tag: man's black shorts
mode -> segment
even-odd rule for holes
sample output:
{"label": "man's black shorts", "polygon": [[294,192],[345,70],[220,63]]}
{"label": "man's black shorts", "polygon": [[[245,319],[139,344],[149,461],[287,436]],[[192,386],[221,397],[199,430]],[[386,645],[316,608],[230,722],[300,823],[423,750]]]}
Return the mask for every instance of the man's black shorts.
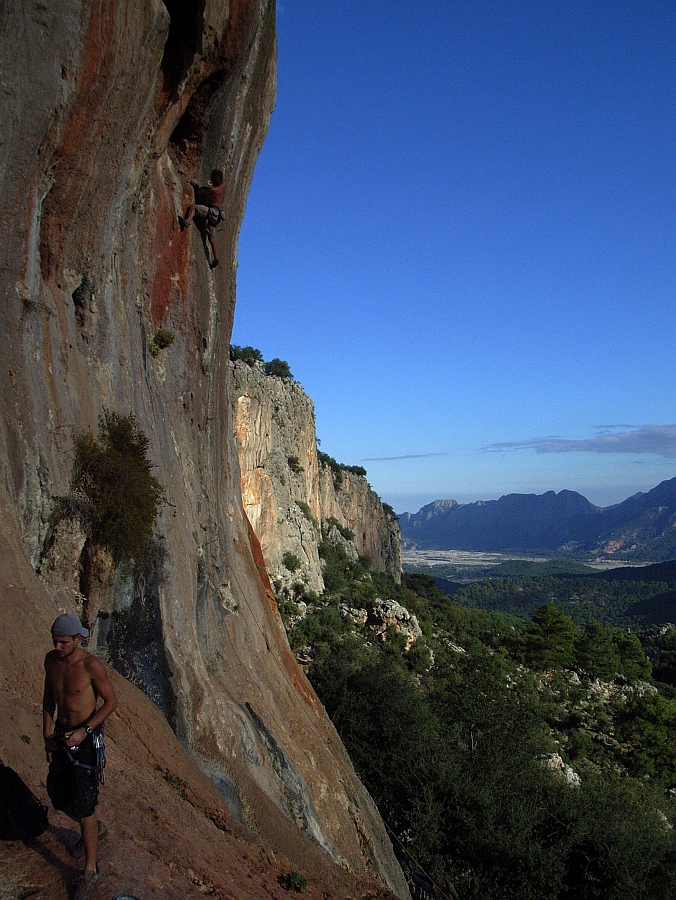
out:
{"label": "man's black shorts", "polygon": [[[59,744],[53,752],[47,779],[47,791],[55,809],[60,810],[77,819],[85,818],[94,814],[98,800],[98,779],[95,773],[96,756],[92,736],[88,735],[77,748],[66,749],[64,745]],[[56,728],[55,737],[59,738],[63,733],[63,728]]]}

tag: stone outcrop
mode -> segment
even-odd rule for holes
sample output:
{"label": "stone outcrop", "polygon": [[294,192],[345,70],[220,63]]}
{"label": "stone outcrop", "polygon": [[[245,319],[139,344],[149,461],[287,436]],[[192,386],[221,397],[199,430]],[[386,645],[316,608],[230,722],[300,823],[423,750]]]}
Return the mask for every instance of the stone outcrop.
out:
{"label": "stone outcrop", "polygon": [[567,785],[571,788],[579,789],[582,784],[582,779],[573,769],[570,765],[566,764],[562,758],[558,753],[550,753],[544,757],[541,761],[542,766],[551,772],[563,779]]}
{"label": "stone outcrop", "polygon": [[[276,90],[274,0],[58,0],[6,0],[0,7],[3,141],[0,147],[0,283],[4,340],[0,345],[0,604],[4,625],[0,656],[0,680],[7,699],[19,684],[22,709],[39,717],[42,654],[49,648],[49,624],[59,610],[75,609],[92,618],[93,648],[157,701],[182,744],[210,777],[208,795],[222,822],[242,822],[242,840],[261,841],[287,858],[314,866],[315,852],[360,875],[375,877],[405,897],[405,885],[377,811],[360,783],[330,722],[290,652],[272,595],[258,542],[242,510],[238,456],[233,436],[228,348],[234,308],[237,239],[254,164],[267,128]],[[69,492],[75,435],[96,428],[103,409],[134,416],[149,440],[149,455],[169,499],[158,522],[158,551],[148,563],[125,571],[109,564],[74,526],[58,529],[55,500]],[[180,233],[176,217],[188,204],[187,178],[204,182],[214,164],[226,172],[226,220],[217,239],[221,266],[210,272],[195,227]],[[122,770],[130,759],[142,804],[153,806],[152,754],[142,746],[150,702],[125,681],[124,702],[111,724]],[[192,817],[172,814],[156,819],[159,846],[188,846]],[[39,738],[1,746],[6,760],[20,769],[23,753],[40,772]],[[181,896],[196,895],[197,887],[171,890],[158,874],[137,891],[144,896]],[[191,762],[177,743],[171,751],[175,777],[198,784]],[[133,816],[126,822],[128,864],[152,841],[133,834]],[[173,333],[173,343],[156,354],[149,349],[159,329]],[[231,885],[219,897],[253,892]],[[3,699],[3,723],[17,706]],[[211,825],[216,841],[228,841],[227,833]]]}
{"label": "stone outcrop", "polygon": [[282,587],[290,587],[299,582],[319,594],[324,588],[318,547],[323,533],[332,543],[342,545],[352,558],[368,557],[373,571],[386,571],[399,582],[401,578],[401,542],[397,517],[388,511],[362,475],[324,463],[318,454],[313,403],[298,382],[265,374],[261,363],[231,362],[234,428],[238,448],[244,509],[260,542],[268,571],[273,582]]}
{"label": "stone outcrop", "polygon": [[372,628],[377,639],[385,642],[389,629],[404,636],[406,642],[404,650],[408,651],[414,642],[423,636],[416,616],[410,613],[407,609],[397,602],[391,599],[384,600],[377,598],[368,608],[367,624]]}

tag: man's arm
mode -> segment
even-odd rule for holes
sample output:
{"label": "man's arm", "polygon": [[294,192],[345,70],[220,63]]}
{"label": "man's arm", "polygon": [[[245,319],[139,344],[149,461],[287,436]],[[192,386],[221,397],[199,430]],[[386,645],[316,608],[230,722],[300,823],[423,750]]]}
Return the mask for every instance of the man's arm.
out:
{"label": "man's arm", "polygon": [[48,671],[47,659],[45,659],[45,677],[42,708],[43,708],[43,736],[45,744],[45,750],[48,762],[51,762],[52,746],[52,737],[54,725],[54,717],[56,710],[56,703],[52,686]]}
{"label": "man's arm", "polygon": [[118,701],[104,665],[94,656],[90,656],[87,661],[87,667],[96,696],[102,698],[104,702],[89,719],[87,723],[91,728],[95,728],[105,721],[118,705]]}

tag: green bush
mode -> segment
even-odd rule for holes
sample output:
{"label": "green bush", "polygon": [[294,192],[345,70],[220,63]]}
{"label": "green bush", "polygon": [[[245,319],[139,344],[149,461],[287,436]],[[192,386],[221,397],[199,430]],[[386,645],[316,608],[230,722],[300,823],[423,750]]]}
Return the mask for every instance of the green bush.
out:
{"label": "green bush", "polygon": [[287,551],[283,555],[282,562],[285,568],[292,573],[297,571],[301,566],[301,560],[296,555],[289,551]]}
{"label": "green bush", "polygon": [[266,375],[279,377],[287,380],[293,378],[288,362],[285,361],[278,358],[275,358],[264,364],[264,370]]}
{"label": "green bush", "polygon": [[383,512],[384,511],[386,518],[392,519],[398,522],[398,517],[395,511],[392,506],[382,501]]}
{"label": "green bush", "polygon": [[307,878],[295,870],[279,876],[278,882],[285,890],[301,893],[305,890],[308,884]]}
{"label": "green bush", "polygon": [[109,550],[117,563],[127,559],[139,560],[148,552],[154,533],[155,522],[165,498],[164,488],[151,473],[153,467],[147,457],[149,441],[144,432],[139,428],[134,415],[124,416],[105,410],[99,421],[98,439],[88,432],[77,436],[75,443],[75,459],[70,498],[60,498],[60,509],[67,514],[72,508],[71,500],[76,497],[79,503],[77,514],[89,532],[90,541]]}
{"label": "green bush", "polygon": [[338,520],[333,517],[329,517],[326,521],[328,525],[334,526],[346,541],[352,541],[354,538],[354,532],[350,529],[342,525]]}
{"label": "green bush", "polygon": [[318,450],[317,455],[319,464],[331,469],[333,477],[335,490],[340,490],[343,482],[344,472],[349,472],[358,476],[365,477],[367,473],[366,469],[360,466],[349,466],[338,462],[328,454]]}
{"label": "green bush", "polygon": [[295,474],[299,474],[304,471],[304,467],[300,463],[298,457],[294,455],[287,456],[287,462],[290,470]]}
{"label": "green bush", "polygon": [[304,501],[300,500],[296,500],[295,503],[300,508],[304,515],[306,519],[312,523],[315,527],[319,527],[317,521],[312,514],[312,512],[308,504]]}
{"label": "green bush", "polygon": [[160,351],[169,347],[174,342],[175,336],[172,332],[163,329],[159,329],[156,333],[149,345],[149,352],[154,359],[159,355]]}
{"label": "green bush", "polygon": [[230,358],[232,361],[241,360],[245,362],[251,367],[257,362],[263,362],[263,356],[260,350],[250,346],[242,347],[238,345],[230,344]]}

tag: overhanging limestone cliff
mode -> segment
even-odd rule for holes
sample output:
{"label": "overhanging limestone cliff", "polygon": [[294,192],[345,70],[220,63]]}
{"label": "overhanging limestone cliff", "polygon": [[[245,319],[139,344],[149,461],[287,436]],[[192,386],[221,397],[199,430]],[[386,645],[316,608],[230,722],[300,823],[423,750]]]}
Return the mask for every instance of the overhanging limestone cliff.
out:
{"label": "overhanging limestone cliff", "polygon": [[[378,874],[402,896],[407,892],[382,825],[311,688],[291,657],[269,588],[260,551],[242,511],[238,460],[231,430],[228,349],[234,306],[237,238],[254,164],[268,125],[275,92],[274,0],[204,0],[189,4],[156,0],[9,0],[0,7],[3,94],[0,202],[0,281],[5,339],[0,346],[0,513],[5,537],[4,596],[20,593],[24,605],[0,651],[1,676],[8,685],[18,676],[39,691],[41,657],[49,621],[62,605],[96,615],[94,631],[102,651],[123,649],[101,622],[108,616],[127,623],[129,641],[145,638],[162,657],[161,702],[172,711],[176,732],[229,799],[233,814],[274,844],[293,852],[288,820],[339,862],[357,872]],[[162,575],[149,584],[114,572],[102,577],[96,600],[76,595],[82,561],[76,534],[55,566],[36,576],[53,546],[50,524],[56,497],[68,492],[75,434],[95,426],[103,409],[134,415],[150,441],[150,454],[170,500],[159,523],[166,551]],[[195,228],[181,234],[176,218],[187,202],[186,179],[204,180],[213,164],[225,170],[227,220],[219,237],[221,267],[209,272]],[[160,326],[175,335],[172,346],[153,357],[148,347]],[[31,644],[17,654],[20,623],[30,619]],[[149,673],[129,665],[144,689]]]}

